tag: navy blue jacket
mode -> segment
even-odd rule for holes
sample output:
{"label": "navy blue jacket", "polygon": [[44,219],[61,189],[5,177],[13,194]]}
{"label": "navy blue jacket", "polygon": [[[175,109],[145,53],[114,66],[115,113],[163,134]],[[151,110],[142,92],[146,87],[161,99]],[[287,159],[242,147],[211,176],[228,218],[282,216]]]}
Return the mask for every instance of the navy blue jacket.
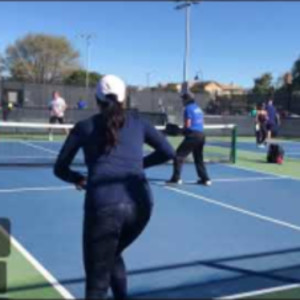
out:
{"label": "navy blue jacket", "polygon": [[[77,123],[71,131],[60,152],[54,167],[54,171],[55,175],[65,181],[76,184],[85,177],[79,172],[71,169],[71,163],[78,151],[82,148],[85,161],[88,171],[86,193],[86,209],[96,209],[98,205],[110,204],[116,202],[138,200],[132,198],[151,198],[149,187],[145,178],[144,169],[155,165],[163,163],[175,157],[175,153],[172,147],[161,133],[156,130],[150,123],[143,119],[136,113],[127,113],[125,124],[118,134],[118,144],[108,153],[103,149],[104,133],[103,119],[100,113],[92,117]],[[144,142],[149,145],[155,150],[148,155],[144,157],[143,146]]]}

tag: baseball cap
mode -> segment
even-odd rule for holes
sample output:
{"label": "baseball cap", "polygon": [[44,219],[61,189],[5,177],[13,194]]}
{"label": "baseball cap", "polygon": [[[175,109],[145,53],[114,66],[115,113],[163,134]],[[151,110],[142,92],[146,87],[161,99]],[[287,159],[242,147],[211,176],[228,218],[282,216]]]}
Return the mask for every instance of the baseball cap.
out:
{"label": "baseball cap", "polygon": [[187,82],[183,82],[181,88],[180,95],[181,97],[190,98],[194,98],[194,94],[190,91],[189,87],[189,83]]}
{"label": "baseball cap", "polygon": [[124,81],[118,77],[114,75],[104,75],[99,81],[96,88],[96,96],[99,101],[107,101],[106,95],[113,94],[116,96],[117,100],[119,103],[123,103],[125,101],[126,95],[126,86]]}

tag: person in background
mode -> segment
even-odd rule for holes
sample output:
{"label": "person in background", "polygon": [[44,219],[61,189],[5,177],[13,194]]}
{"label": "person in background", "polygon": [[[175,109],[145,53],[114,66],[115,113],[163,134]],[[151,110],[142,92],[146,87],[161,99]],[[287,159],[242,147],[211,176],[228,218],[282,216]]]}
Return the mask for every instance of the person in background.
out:
{"label": "person in background", "polygon": [[269,100],[266,107],[267,115],[268,117],[266,126],[267,130],[267,142],[270,143],[272,138],[273,138],[277,135],[280,124],[280,117],[273,103],[273,99],[269,99]]}
{"label": "person in background", "polygon": [[255,126],[256,142],[257,146],[261,148],[264,148],[266,144],[267,132],[267,123],[268,117],[267,112],[265,108],[265,104],[264,103],[257,105],[257,112],[255,122]]}
{"label": "person in background", "polygon": [[[126,86],[122,79],[114,75],[105,75],[99,81],[96,91],[96,100],[101,112],[85,120],[78,122],[71,131],[60,152],[54,167],[54,172],[60,179],[74,184],[79,189],[86,189],[84,209],[83,249],[86,278],[86,299],[105,299],[110,286],[115,299],[127,299],[127,277],[125,263],[122,256],[123,251],[136,240],[145,228],[150,218],[153,204],[152,195],[144,170],[146,168],[160,164],[174,158],[175,154],[173,149],[164,136],[159,132],[147,121],[143,119],[135,112],[125,111]],[[72,161],[79,149],[83,149],[85,161],[88,168],[87,177],[81,173],[70,168]],[[155,150],[144,157],[143,150],[144,142],[149,145]]]}
{"label": "person in background", "polygon": [[159,108],[160,112],[163,116],[163,125],[166,125],[168,122],[168,116],[166,107],[161,103],[160,105],[159,103]]}
{"label": "person in background", "polygon": [[252,109],[250,113],[250,116],[255,118],[257,114],[257,105],[255,105]]}
{"label": "person in background", "polygon": [[[50,115],[49,122],[50,124],[54,124],[58,122],[59,124],[63,124],[65,121],[64,116],[65,118],[65,112],[67,108],[67,106],[66,102],[60,95],[58,91],[54,91],[52,95],[52,98],[50,102],[48,108],[49,106]],[[49,140],[53,141],[53,132],[50,128],[49,133]],[[66,135],[68,134],[68,130],[64,129]]]}
{"label": "person in background", "polygon": [[12,104],[8,99],[8,98],[7,94],[4,94],[2,98],[2,104],[1,102],[2,110],[2,120],[4,121],[8,121],[8,118],[10,113],[13,109],[13,105]]}
{"label": "person in background", "polygon": [[202,109],[198,106],[194,99],[194,95],[188,91],[183,91],[181,95],[184,107],[184,139],[177,149],[176,152],[176,156],[173,163],[173,174],[171,178],[167,183],[170,184],[182,184],[181,175],[182,167],[185,159],[191,152],[193,155],[194,161],[198,177],[198,183],[208,186],[211,185],[211,181],[208,175],[204,162],[203,152],[205,143],[204,124],[204,117]]}
{"label": "person in background", "polygon": [[77,103],[77,108],[80,110],[82,110],[86,108],[87,106],[86,100],[85,102],[81,97],[80,99]]}

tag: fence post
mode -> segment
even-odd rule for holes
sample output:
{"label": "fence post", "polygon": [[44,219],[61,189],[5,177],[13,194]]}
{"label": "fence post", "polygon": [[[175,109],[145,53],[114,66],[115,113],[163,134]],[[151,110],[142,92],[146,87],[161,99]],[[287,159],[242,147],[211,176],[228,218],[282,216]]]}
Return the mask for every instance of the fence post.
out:
{"label": "fence post", "polygon": [[236,163],[237,157],[237,126],[234,126],[232,130],[231,146],[231,150],[230,159],[232,163]]}

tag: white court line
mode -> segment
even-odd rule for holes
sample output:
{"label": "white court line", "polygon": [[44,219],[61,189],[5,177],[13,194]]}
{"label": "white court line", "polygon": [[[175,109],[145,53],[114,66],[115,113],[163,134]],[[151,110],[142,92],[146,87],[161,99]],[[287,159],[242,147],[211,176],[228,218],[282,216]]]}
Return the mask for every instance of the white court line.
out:
{"label": "white court line", "polygon": [[26,192],[45,191],[53,191],[66,190],[75,189],[75,187],[70,185],[71,186],[58,186],[40,187],[24,187],[8,189],[0,189],[0,193],[21,193]]}
{"label": "white court line", "polygon": [[[62,140],[63,141],[57,140],[52,141],[42,140],[37,140],[31,139],[33,140],[27,139],[26,140],[27,142],[32,143],[36,143],[47,144],[51,143],[52,146],[52,144],[56,144],[60,145],[63,144],[64,141]],[[2,139],[1,142],[2,144],[6,143],[8,144],[15,143],[19,143],[20,141],[21,140],[13,139]],[[24,139],[23,141],[25,141]]]}
{"label": "white court line", "polygon": [[1,232],[8,238],[9,238],[11,243],[27,260],[53,287],[64,299],[75,299],[75,298],[66,288],[62,286],[56,278],[42,265],[38,262],[38,260],[31,255],[28,250],[25,249],[12,235],[8,235],[8,234],[4,229],[0,227]]}
{"label": "white court line", "polygon": [[247,215],[258,219],[272,223],[278,225],[291,229],[295,230],[300,232],[300,226],[294,225],[294,224],[279,220],[250,211],[231,205],[223,203],[213,199],[202,196],[183,190],[174,187],[168,186],[165,185],[164,188],[185,195],[189,196],[193,198],[199,199],[205,202],[219,206],[220,206],[227,209],[235,211],[239,213]]}
{"label": "white court line", "polygon": [[300,155],[300,152],[286,152],[286,155]]}
{"label": "white court line", "polygon": [[[216,183],[221,183],[226,182],[224,183],[230,182],[234,183],[237,182],[241,182],[266,181],[290,179],[289,177],[285,176],[280,177],[276,177],[272,176],[274,177],[252,177],[234,178],[221,178],[213,179],[212,181],[213,183],[218,182]],[[187,180],[183,180],[183,184],[197,184],[197,181]],[[161,185],[164,186],[169,184],[157,182],[156,184],[159,185]]]}
{"label": "white court line", "polygon": [[262,295],[267,294],[284,291],[287,290],[298,288],[300,287],[300,284],[290,284],[292,285],[288,285],[277,287],[259,290],[251,292],[242,293],[233,295],[232,295],[216,298],[219,299],[227,300],[232,299],[239,299],[249,297],[258,296]]}
{"label": "white court line", "polygon": [[[229,182],[233,182],[231,183],[240,182],[265,181],[279,180],[290,179],[290,178],[286,176],[278,177],[269,177],[263,176],[265,177],[247,177],[237,178],[239,177],[233,178],[217,178],[212,180],[213,183],[218,182],[216,183]],[[183,184],[197,184],[197,181],[187,180],[183,180]],[[166,185],[166,183],[159,183],[159,182],[156,184],[162,185]]]}
{"label": "white court line", "polygon": [[[72,185],[67,185],[65,186],[61,186],[31,187],[24,187],[14,188],[4,189],[0,189],[0,194],[3,193],[16,193],[29,192],[50,191],[71,190],[76,188]],[[224,178],[214,179],[213,182],[221,182],[219,183],[226,182],[243,182],[254,181],[277,180],[290,179],[290,178],[286,176],[281,176],[283,177],[259,177],[237,178]],[[188,184],[196,184],[196,181],[184,181],[183,184],[187,183]],[[154,184],[162,186],[166,186],[166,183],[162,182],[157,182]]]}
{"label": "white court line", "polygon": [[56,155],[58,154],[58,151],[54,151],[50,149],[46,148],[45,147],[36,145],[29,142],[23,141],[18,141],[21,143],[31,147],[34,148],[45,151],[46,152]]}
{"label": "white court line", "polygon": [[[23,187],[7,189],[0,189],[0,194],[3,193],[20,193],[25,192],[46,191],[52,191],[67,190],[71,190],[76,188],[72,185],[69,185],[65,186],[58,186],[36,187]],[[224,178],[214,179],[213,182],[227,182],[258,181],[271,180],[275,180],[290,179],[287,177],[250,177],[246,178]],[[192,184],[195,183],[196,185],[196,181],[184,181],[184,183]],[[159,183],[158,181],[157,185],[161,185],[164,186],[167,184],[163,183]]]}
{"label": "white court line", "polygon": [[0,156],[1,159],[35,159],[37,158],[42,159],[46,159],[50,157],[44,156],[31,156],[33,155],[29,156],[30,155],[24,156],[13,156],[9,155],[9,153],[5,156]]}
{"label": "white court line", "polygon": [[250,177],[232,178],[224,178],[214,179],[211,181],[216,182],[240,182],[257,181],[274,180],[278,180],[289,179],[289,177],[287,176],[282,176],[278,177]]}

